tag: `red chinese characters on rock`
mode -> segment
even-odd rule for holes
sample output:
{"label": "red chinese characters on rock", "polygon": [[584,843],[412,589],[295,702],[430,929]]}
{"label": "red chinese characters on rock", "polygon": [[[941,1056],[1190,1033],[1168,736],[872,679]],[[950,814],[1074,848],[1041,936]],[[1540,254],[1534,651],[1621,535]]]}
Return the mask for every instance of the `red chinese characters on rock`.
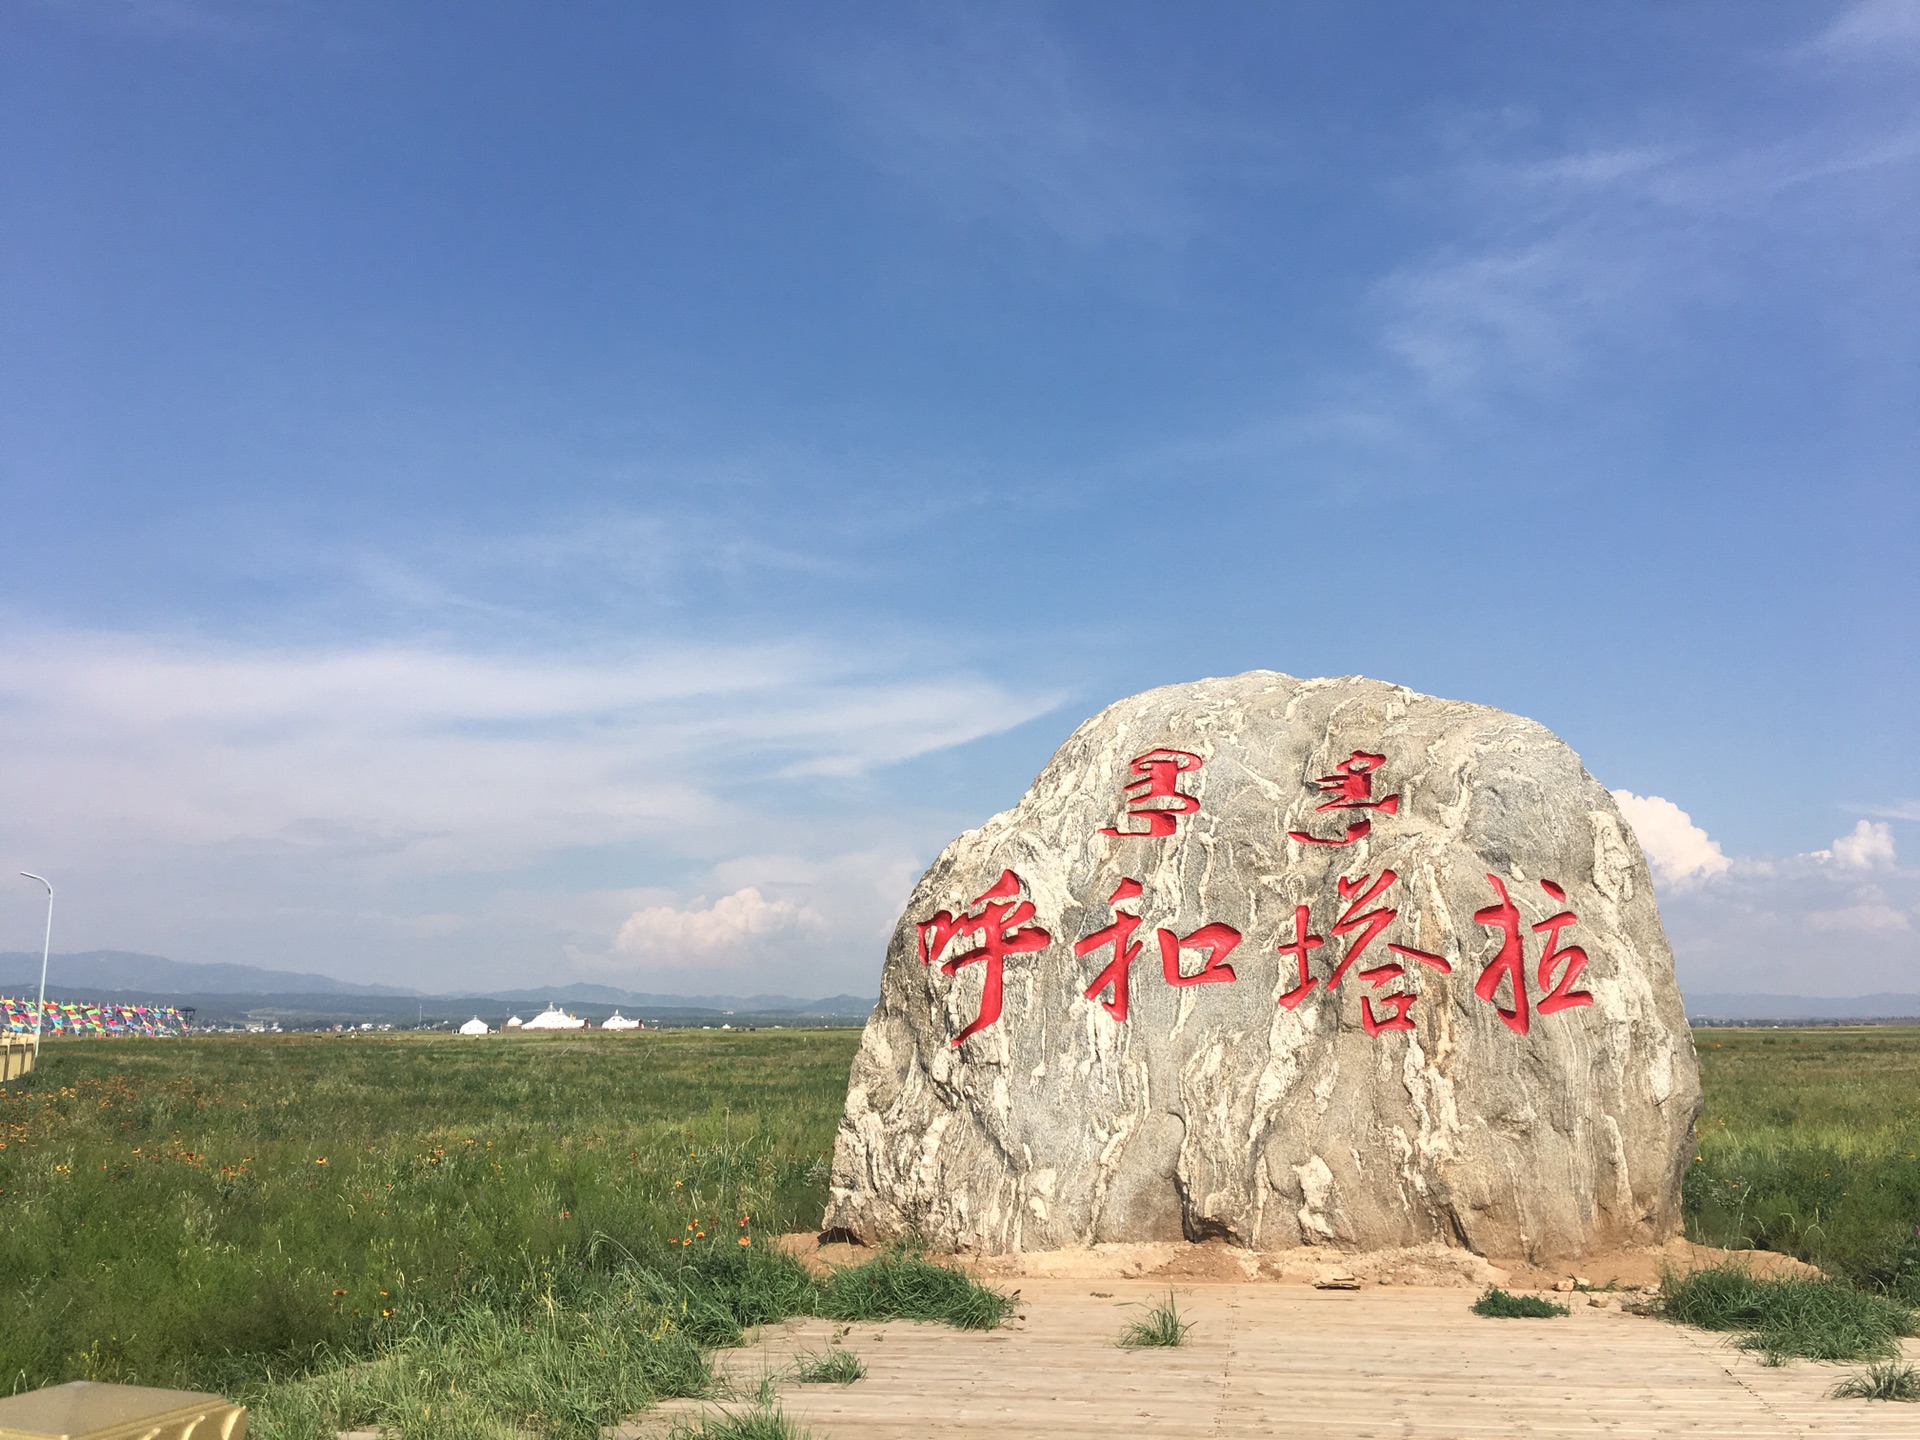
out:
{"label": "red chinese characters on rock", "polygon": [[939,963],[953,941],[977,938],[978,944],[940,963],[942,973],[951,976],[970,964],[985,963],[979,1014],[950,1043],[956,1048],[973,1035],[997,1022],[1002,1012],[1004,962],[1009,957],[1041,951],[1052,941],[1047,931],[1029,923],[1035,916],[1035,906],[1022,897],[1023,884],[1014,872],[1005,869],[994,885],[973,900],[968,909],[957,917],[944,909],[925,921],[917,922],[919,958],[924,965]]}
{"label": "red chinese characters on rock", "polygon": [[[1131,938],[1143,917],[1118,908],[1121,902],[1139,899],[1145,891],[1139,881],[1124,877],[1108,900],[1114,911],[1113,922],[1074,944],[1075,957],[1082,957],[1112,946],[1113,958],[1084,991],[1086,999],[1097,1000],[1116,1022],[1125,1023],[1130,1009],[1130,966],[1144,946]],[[1206,924],[1183,936],[1163,927],[1156,931],[1163,964],[1163,976],[1169,985],[1181,987],[1212,983],[1232,983],[1237,975],[1226,959],[1243,937],[1239,931],[1218,922]],[[1205,952],[1201,970],[1191,974],[1182,972],[1181,955],[1190,949]]]}
{"label": "red chinese characters on rock", "polygon": [[[1073,948],[1076,957],[1083,957],[1111,944],[1114,952],[1113,959],[1084,992],[1086,999],[1098,1000],[1114,1020],[1125,1023],[1128,1015],[1130,965],[1142,948],[1141,943],[1130,940],[1133,932],[1142,922],[1142,916],[1118,910],[1119,902],[1138,898],[1144,893],[1141,884],[1130,878],[1124,878],[1109,898],[1115,917],[1112,923],[1076,942]],[[1112,999],[1104,998],[1103,992],[1111,990]]]}
{"label": "red chinese characters on rock", "polygon": [[[1334,938],[1356,935],[1326,981],[1328,992],[1336,988],[1372,942],[1398,918],[1398,910],[1383,905],[1365,909],[1384,896],[1399,876],[1388,868],[1376,878],[1370,874],[1337,880],[1337,890],[1345,908],[1331,927]],[[1328,944],[1324,937],[1310,933],[1310,906],[1295,906],[1293,940],[1277,947],[1279,954],[1294,958],[1299,982],[1276,1001],[1283,1008],[1295,1009],[1320,982],[1310,973],[1309,953]],[[1415,1030],[1410,1012],[1418,997],[1415,993],[1397,991],[1376,997],[1361,995],[1361,1027],[1371,1037],[1387,1030]],[[1406,976],[1405,966],[1390,959],[1358,972],[1359,979],[1376,991]],[[1444,957],[1389,941],[1387,948],[1391,953],[1426,965],[1444,974],[1451,972],[1451,963]],[[1372,1002],[1378,997],[1387,1010],[1377,1015]]]}
{"label": "red chinese characters on rock", "polygon": [[[1531,1029],[1519,911],[1501,879],[1489,873],[1486,877],[1498,901],[1475,912],[1475,921],[1502,934],[1500,949],[1483,970],[1475,986],[1475,995],[1493,1006],[1503,1022],[1516,1034],[1525,1036]],[[1581,946],[1560,946],[1560,932],[1579,920],[1571,909],[1564,908],[1531,928],[1547,937],[1536,970],[1537,988],[1544,992],[1536,1008],[1542,1016],[1593,1004],[1593,994],[1572,988],[1589,960]],[[1540,887],[1553,902],[1564,907],[1567,893],[1558,883],[1543,879]],[[1511,1004],[1503,1007],[1496,997],[1502,983],[1508,984]],[[1564,964],[1564,969],[1556,982],[1553,974]]]}
{"label": "red chinese characters on rock", "polygon": [[1104,827],[1098,833],[1119,838],[1165,838],[1174,835],[1179,817],[1200,812],[1200,799],[1177,789],[1180,775],[1201,769],[1203,760],[1190,752],[1161,748],[1140,755],[1131,761],[1128,768],[1139,778],[1123,786],[1127,820],[1145,820],[1146,829]]}
{"label": "red chinese characters on rock", "polygon": [[[1316,813],[1335,812],[1372,811],[1389,816],[1397,814],[1401,797],[1396,793],[1375,800],[1373,794],[1374,772],[1386,762],[1386,755],[1356,750],[1345,760],[1336,765],[1334,775],[1320,776],[1312,783],[1321,792],[1332,797],[1316,807]],[[1303,831],[1288,831],[1289,838],[1307,845],[1338,847],[1350,845],[1369,834],[1372,827],[1371,817],[1348,822],[1344,836],[1337,838],[1319,837]]]}

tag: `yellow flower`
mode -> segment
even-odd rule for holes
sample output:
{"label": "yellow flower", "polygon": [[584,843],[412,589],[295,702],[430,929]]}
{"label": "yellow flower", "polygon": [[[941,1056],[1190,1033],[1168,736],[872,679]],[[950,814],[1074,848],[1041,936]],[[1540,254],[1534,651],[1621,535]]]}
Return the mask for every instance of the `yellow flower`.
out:
{"label": "yellow flower", "polygon": [[739,1246],[750,1246],[752,1242],[749,1236],[741,1236],[738,1241]]}

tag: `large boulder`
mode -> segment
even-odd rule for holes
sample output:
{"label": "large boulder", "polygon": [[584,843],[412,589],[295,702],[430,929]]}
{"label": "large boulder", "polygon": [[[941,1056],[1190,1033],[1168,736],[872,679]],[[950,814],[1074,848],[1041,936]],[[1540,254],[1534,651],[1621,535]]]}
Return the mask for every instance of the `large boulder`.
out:
{"label": "large boulder", "polygon": [[998,1253],[1109,1242],[1219,1239],[1264,1250],[1316,1244],[1367,1250],[1442,1242],[1487,1255],[1545,1260],[1672,1237],[1700,1099],[1696,1059],[1643,855],[1608,793],[1548,729],[1523,718],[1362,678],[1307,680],[1259,672],[1156,689],[1108,707],[1071,735],[1017,806],[954,840],[919,881],[886,954],[881,1000],[864,1031],[838,1136],[825,1227],[864,1241],[910,1233],[940,1247]]}

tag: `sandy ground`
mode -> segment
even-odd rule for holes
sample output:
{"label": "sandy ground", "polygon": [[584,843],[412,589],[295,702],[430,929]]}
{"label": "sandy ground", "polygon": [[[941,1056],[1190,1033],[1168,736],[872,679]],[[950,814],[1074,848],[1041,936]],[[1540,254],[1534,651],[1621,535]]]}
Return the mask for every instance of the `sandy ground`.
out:
{"label": "sandy ground", "polygon": [[[1314,1286],[1357,1283],[1362,1285],[1483,1288],[1490,1284],[1533,1291],[1575,1287],[1634,1289],[1657,1285],[1665,1270],[1684,1272],[1737,1260],[1763,1276],[1819,1274],[1815,1268],[1792,1258],[1763,1251],[1724,1251],[1677,1240],[1665,1246],[1602,1252],[1557,1266],[1541,1266],[1522,1259],[1490,1259],[1441,1245],[1349,1254],[1316,1247],[1258,1253],[1218,1243],[1103,1244],[1082,1249],[1014,1255],[942,1257],[991,1283],[1033,1278],[1072,1280],[1149,1279],[1203,1283],[1259,1282]],[[815,1269],[861,1263],[875,1252],[847,1244],[821,1244],[814,1234],[782,1236],[780,1244]]]}
{"label": "sandy ground", "polygon": [[[722,1402],[672,1402],[619,1429],[621,1437],[657,1437],[720,1410],[745,1410],[763,1380],[771,1383],[783,1413],[818,1440],[1023,1440],[1027,1437],[1286,1437],[1290,1440],[1493,1440],[1497,1437],[1607,1437],[1611,1440],[1753,1440],[1816,1436],[1844,1440],[1920,1437],[1920,1406],[1829,1399],[1832,1384],[1855,1367],[1793,1362],[1769,1369],[1719,1338],[1627,1312],[1617,1295],[1567,1295],[1572,1314],[1549,1320],[1490,1320],[1472,1315],[1463,1286],[1368,1285],[1332,1290],[1289,1281],[1186,1279],[1164,1273],[1147,1279],[1018,1276],[1018,1316],[1002,1329],[977,1333],[912,1322],[846,1325],[807,1319],[762,1328],[745,1347],[715,1357],[735,1394]],[[1192,1332],[1178,1349],[1127,1350],[1115,1343],[1126,1323],[1171,1293]],[[848,1386],[798,1384],[791,1376],[796,1355],[848,1348],[866,1364],[867,1377]]]}

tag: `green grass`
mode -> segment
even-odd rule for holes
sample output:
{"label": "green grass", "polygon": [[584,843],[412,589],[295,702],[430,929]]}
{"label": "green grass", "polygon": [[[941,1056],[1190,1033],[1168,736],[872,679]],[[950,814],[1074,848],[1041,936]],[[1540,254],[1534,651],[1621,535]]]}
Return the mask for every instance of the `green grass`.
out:
{"label": "green grass", "polygon": [[1870,1366],[1862,1373],[1850,1376],[1835,1386],[1830,1393],[1836,1398],[1853,1398],[1890,1401],[1920,1402],[1920,1368],[1895,1361]]}
{"label": "green grass", "polygon": [[719,1414],[676,1424],[670,1433],[669,1440],[807,1440],[811,1433],[788,1420],[771,1399],[764,1395],[747,1409],[738,1411],[722,1410]]}
{"label": "green grass", "polygon": [[1013,1298],[978,1285],[956,1271],[936,1264],[909,1250],[884,1253],[862,1266],[835,1271],[823,1284],[823,1293],[812,1313],[843,1321],[865,1321],[893,1318],[942,1321],[963,1329],[985,1330],[999,1326],[1014,1307]]}
{"label": "green grass", "polygon": [[1664,1277],[1659,1306],[1666,1318],[1707,1330],[1739,1333],[1741,1347],[1754,1350],[1775,1363],[1789,1357],[1823,1360],[1898,1359],[1900,1337],[1916,1333],[1915,1314],[1900,1303],[1833,1279],[1761,1279],[1735,1265]]}
{"label": "green grass", "polygon": [[1117,1343],[1124,1348],[1178,1347],[1185,1344],[1187,1335],[1192,1328],[1191,1323],[1181,1321],[1171,1290],[1165,1301],[1150,1309],[1144,1319],[1132,1322],[1122,1332]]}
{"label": "green grass", "polygon": [[[768,1245],[774,1235],[817,1225],[855,1031],[765,1031],[506,1037],[210,1037],[181,1041],[51,1041],[40,1074],[0,1089],[0,1271],[10,1283],[0,1314],[0,1392],[82,1378],[219,1390],[248,1400],[263,1440],[311,1436],[344,1415],[401,1435],[586,1434],[606,1415],[712,1386],[705,1353],[760,1321],[811,1313],[852,1321],[905,1316],[986,1328],[1003,1321],[1012,1302],[904,1250],[820,1282]],[[1863,1320],[1834,1295],[1920,1302],[1920,1028],[1697,1032],[1708,1105],[1684,1197],[1692,1239],[1797,1254],[1843,1282],[1809,1297],[1752,1296],[1729,1282],[1676,1302],[1673,1317],[1738,1330],[1766,1354],[1884,1354],[1885,1311]],[[740,1424],[787,1424],[765,1405],[738,1417]]]}
{"label": "green grass", "polygon": [[1570,1312],[1568,1307],[1534,1296],[1514,1294],[1495,1286],[1490,1286],[1470,1307],[1475,1314],[1495,1318],[1549,1318],[1559,1316],[1567,1316]]}
{"label": "green grass", "polygon": [[1736,1249],[1757,1248],[1795,1255],[1863,1289],[1920,1305],[1920,1091],[1920,1026],[1767,1031],[1703,1028],[1695,1032],[1706,1098],[1696,1159],[1685,1177],[1683,1196],[1689,1237],[1701,1243]]}
{"label": "green grass", "polygon": [[0,1391],[85,1379],[212,1389],[248,1400],[263,1440],[295,1440],[367,1423],[410,1437],[527,1433],[581,1437],[659,1397],[705,1393],[712,1384],[704,1349],[737,1342],[746,1326],[801,1313],[855,1320],[913,1317],[982,1328],[1000,1322],[1012,1302],[908,1251],[818,1281],[769,1242],[780,1233],[816,1226],[855,1033],[810,1031],[589,1037],[234,1037],[155,1042],[55,1042],[33,1080],[0,1090],[0,1269],[12,1282],[0,1318]]}
{"label": "green grass", "polygon": [[865,1377],[866,1368],[857,1355],[844,1349],[836,1349],[825,1352],[804,1352],[795,1357],[792,1375],[799,1384],[852,1384]]}

